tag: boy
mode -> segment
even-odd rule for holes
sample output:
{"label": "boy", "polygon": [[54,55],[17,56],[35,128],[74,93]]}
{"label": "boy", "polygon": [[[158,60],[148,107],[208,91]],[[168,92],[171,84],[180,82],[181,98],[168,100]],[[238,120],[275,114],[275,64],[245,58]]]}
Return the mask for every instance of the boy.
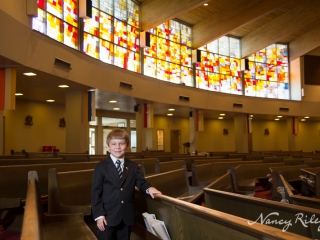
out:
{"label": "boy", "polygon": [[135,162],[131,161],[124,156],[129,145],[130,141],[128,134],[123,129],[117,129],[110,132],[107,137],[107,144],[109,148],[110,156],[97,164],[94,170],[91,196],[93,216],[97,223],[99,240],[120,239],[126,240],[130,238],[131,227],[134,223],[134,205],[135,195],[134,197],[135,186],[142,192],[146,192],[153,198],[161,192],[156,189],[151,187],[144,177],[138,166]]}

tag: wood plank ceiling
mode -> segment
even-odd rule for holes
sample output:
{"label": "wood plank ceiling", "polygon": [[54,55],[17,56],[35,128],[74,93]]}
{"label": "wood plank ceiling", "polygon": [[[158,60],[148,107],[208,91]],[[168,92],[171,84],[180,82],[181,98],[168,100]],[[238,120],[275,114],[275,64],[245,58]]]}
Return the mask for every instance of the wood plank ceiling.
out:
{"label": "wood plank ceiling", "polygon": [[[214,0],[209,1],[197,0],[141,0],[141,28],[144,30],[155,27],[160,24],[171,19],[177,19],[190,25],[193,27],[193,47],[197,48],[222,36],[227,35],[231,35],[242,39],[242,57],[245,57],[273,43],[278,42],[289,43],[289,55],[291,61],[319,47],[320,43],[319,33],[320,31],[320,0]],[[208,2],[208,7],[202,4]]]}

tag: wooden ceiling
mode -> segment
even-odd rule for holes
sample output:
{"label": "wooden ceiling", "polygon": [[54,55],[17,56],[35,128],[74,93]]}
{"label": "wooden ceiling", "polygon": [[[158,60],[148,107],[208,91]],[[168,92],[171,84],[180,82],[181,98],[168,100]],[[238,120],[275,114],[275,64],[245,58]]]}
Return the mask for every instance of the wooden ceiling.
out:
{"label": "wooden ceiling", "polygon": [[[146,30],[155,27],[160,24],[171,19],[177,19],[191,25],[193,29],[193,47],[198,48],[205,44],[225,35],[230,35],[241,38],[242,46],[242,57],[245,57],[265,47],[277,42],[289,43],[289,55],[291,61],[311,51],[320,46],[320,4],[320,0],[213,0],[209,1],[197,0],[141,0],[141,26],[142,30]],[[208,6],[202,5],[207,2]]]}

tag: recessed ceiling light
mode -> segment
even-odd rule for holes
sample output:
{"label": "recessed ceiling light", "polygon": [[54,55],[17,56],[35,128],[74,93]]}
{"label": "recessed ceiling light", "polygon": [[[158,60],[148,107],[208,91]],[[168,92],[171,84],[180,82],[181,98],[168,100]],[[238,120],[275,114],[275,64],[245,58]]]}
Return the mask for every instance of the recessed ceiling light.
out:
{"label": "recessed ceiling light", "polygon": [[117,103],[117,101],[115,100],[110,100],[109,103]]}
{"label": "recessed ceiling light", "polygon": [[169,111],[175,111],[175,109],[174,108],[170,108],[170,109],[167,110]]}
{"label": "recessed ceiling light", "polygon": [[16,96],[22,96],[24,94],[20,93],[15,93]]}
{"label": "recessed ceiling light", "polygon": [[223,119],[223,117],[219,117],[218,119]]}
{"label": "recessed ceiling light", "polygon": [[168,113],[167,116],[173,116],[173,114],[172,113]]}
{"label": "recessed ceiling light", "polygon": [[274,119],[277,121],[279,121],[279,118]]}
{"label": "recessed ceiling light", "polygon": [[277,118],[282,118],[282,116],[277,116]]}
{"label": "recessed ceiling light", "polygon": [[306,121],[306,119],[301,119],[301,121]]}
{"label": "recessed ceiling light", "polygon": [[68,88],[70,86],[66,85],[60,85],[57,87],[64,88]]}
{"label": "recessed ceiling light", "polygon": [[34,76],[38,75],[32,72],[27,72],[22,74],[25,74],[23,75],[30,76]]}
{"label": "recessed ceiling light", "polygon": [[303,117],[306,118],[306,119],[310,117],[308,116]]}
{"label": "recessed ceiling light", "polygon": [[120,110],[120,108],[113,108],[113,110]]}
{"label": "recessed ceiling light", "polygon": [[49,99],[50,100],[45,100],[48,102],[55,102],[55,100]]}
{"label": "recessed ceiling light", "polygon": [[253,116],[254,115],[250,115],[251,119]]}
{"label": "recessed ceiling light", "polygon": [[204,6],[208,6],[208,3],[204,3]]}
{"label": "recessed ceiling light", "polygon": [[225,114],[223,113],[221,113],[220,116],[225,116]]}

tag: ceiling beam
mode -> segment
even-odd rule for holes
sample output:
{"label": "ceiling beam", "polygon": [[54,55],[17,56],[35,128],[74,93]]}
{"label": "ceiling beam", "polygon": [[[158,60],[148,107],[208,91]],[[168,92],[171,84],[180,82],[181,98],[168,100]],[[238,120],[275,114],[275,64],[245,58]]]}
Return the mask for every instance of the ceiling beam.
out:
{"label": "ceiling beam", "polygon": [[296,31],[313,22],[320,17],[320,1],[316,0],[306,0],[304,3],[277,18],[262,26],[249,33],[242,38],[242,57],[245,57],[258,51],[261,49],[279,41],[285,37],[295,33]]}
{"label": "ceiling beam", "polygon": [[233,30],[261,17],[282,6],[290,2],[292,0],[267,0],[253,1],[243,0],[231,5],[215,14],[206,18],[193,26],[193,47],[198,48],[202,46],[207,43],[226,35]]}
{"label": "ceiling beam", "polygon": [[290,61],[292,61],[301,56],[308,53],[309,52],[320,46],[320,23],[319,26],[304,34],[289,43],[289,57]]}
{"label": "ceiling beam", "polygon": [[202,0],[147,0],[142,3],[140,8],[141,24],[141,28],[143,32],[151,28],[153,28],[166,21],[173,19],[177,16],[185,12],[192,10],[192,9],[202,5],[208,1]]}

